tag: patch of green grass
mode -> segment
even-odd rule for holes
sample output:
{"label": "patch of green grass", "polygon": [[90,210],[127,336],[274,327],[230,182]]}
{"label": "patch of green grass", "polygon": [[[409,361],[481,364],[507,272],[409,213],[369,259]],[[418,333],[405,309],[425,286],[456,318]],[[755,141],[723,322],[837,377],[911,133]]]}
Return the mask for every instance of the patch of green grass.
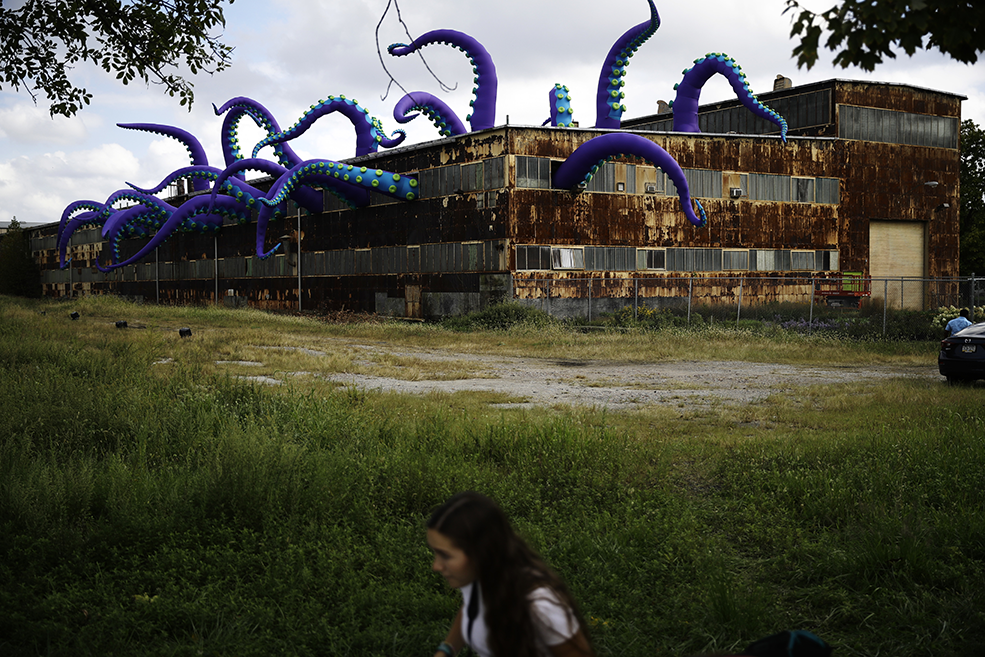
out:
{"label": "patch of green grass", "polygon": [[[440,642],[460,602],[431,571],[422,529],[429,510],[455,491],[474,487],[497,498],[521,531],[559,571],[580,600],[599,655],[689,654],[738,650],[750,641],[781,629],[808,628],[837,646],[838,655],[906,654],[977,655],[985,644],[985,419],[979,386],[951,387],[922,379],[806,387],[740,408],[663,406],[623,413],[583,408],[497,408],[516,399],[493,393],[408,397],[304,380],[273,388],[235,381],[213,363],[228,357],[275,358],[258,346],[302,346],[345,355],[336,338],[461,347],[463,351],[592,359],[620,353],[640,360],[694,355],[696,343],[709,353],[800,362],[914,362],[927,356],[920,345],[888,351],[793,336],[762,337],[724,327],[584,335],[555,327],[461,334],[432,326],[376,325],[333,326],[308,319],[239,311],[132,306],[107,298],[68,304],[0,299],[0,587],[0,653],[33,655],[178,654],[420,654]],[[288,370],[310,357],[286,351]],[[117,331],[114,319],[148,327]],[[180,339],[175,328],[189,325],[194,337]]]}

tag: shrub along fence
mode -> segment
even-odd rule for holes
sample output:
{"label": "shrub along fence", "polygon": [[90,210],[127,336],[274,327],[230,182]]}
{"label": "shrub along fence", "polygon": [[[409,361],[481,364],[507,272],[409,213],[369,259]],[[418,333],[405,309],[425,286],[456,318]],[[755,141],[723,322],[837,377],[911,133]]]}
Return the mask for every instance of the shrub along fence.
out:
{"label": "shrub along fence", "polygon": [[931,312],[938,313],[943,309],[969,308],[973,314],[972,321],[985,321],[985,314],[974,309],[985,301],[985,279],[979,277],[931,278],[872,278],[855,275],[836,277],[790,276],[695,276],[665,277],[582,277],[562,278],[514,277],[514,297],[517,302],[538,308],[553,317],[593,321],[606,314],[625,313],[631,307],[633,320],[659,311],[672,314],[690,324],[694,321],[720,321],[769,318],[782,306],[784,321],[801,320],[809,333],[823,317],[863,313],[870,318],[882,313],[882,333],[886,333],[890,314],[901,311]]}

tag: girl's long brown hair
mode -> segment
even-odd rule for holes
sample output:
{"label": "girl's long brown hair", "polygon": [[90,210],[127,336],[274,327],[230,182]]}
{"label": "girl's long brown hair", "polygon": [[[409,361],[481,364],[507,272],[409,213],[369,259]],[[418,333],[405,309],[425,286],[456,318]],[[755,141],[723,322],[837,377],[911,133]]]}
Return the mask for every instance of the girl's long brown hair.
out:
{"label": "girl's long brown hair", "polygon": [[[427,525],[452,540],[455,545],[464,552],[477,569],[477,577],[485,606],[490,648],[496,657],[537,657],[537,649],[535,629],[528,594],[537,588],[549,587],[569,610],[570,617],[585,634],[586,630],[572,595],[558,576],[516,533],[500,507],[491,499],[481,493],[467,491],[456,494],[432,513]],[[469,619],[463,614],[462,629],[464,635],[468,634]]]}

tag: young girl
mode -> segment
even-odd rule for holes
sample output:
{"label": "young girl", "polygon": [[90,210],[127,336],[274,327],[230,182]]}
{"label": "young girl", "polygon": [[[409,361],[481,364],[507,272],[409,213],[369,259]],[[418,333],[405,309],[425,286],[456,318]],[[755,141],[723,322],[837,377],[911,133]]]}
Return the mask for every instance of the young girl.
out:
{"label": "young girl", "polygon": [[474,492],[464,492],[455,495],[434,511],[427,524],[427,542],[434,555],[432,569],[443,575],[450,586],[461,590],[463,603],[444,642],[439,645],[434,657],[453,657],[467,644],[481,657],[594,657],[572,597],[566,586],[546,564],[514,531],[505,515],[496,503],[484,495]]}

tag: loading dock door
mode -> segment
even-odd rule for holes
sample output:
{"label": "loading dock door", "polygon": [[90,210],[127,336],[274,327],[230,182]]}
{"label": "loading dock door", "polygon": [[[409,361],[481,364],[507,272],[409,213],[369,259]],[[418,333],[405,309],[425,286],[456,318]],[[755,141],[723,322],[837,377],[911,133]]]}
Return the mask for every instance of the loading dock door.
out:
{"label": "loading dock door", "polygon": [[880,303],[886,297],[889,308],[922,310],[925,306],[925,287],[927,252],[926,227],[925,222],[899,221],[874,221],[870,221],[870,273],[872,280],[872,297]]}

